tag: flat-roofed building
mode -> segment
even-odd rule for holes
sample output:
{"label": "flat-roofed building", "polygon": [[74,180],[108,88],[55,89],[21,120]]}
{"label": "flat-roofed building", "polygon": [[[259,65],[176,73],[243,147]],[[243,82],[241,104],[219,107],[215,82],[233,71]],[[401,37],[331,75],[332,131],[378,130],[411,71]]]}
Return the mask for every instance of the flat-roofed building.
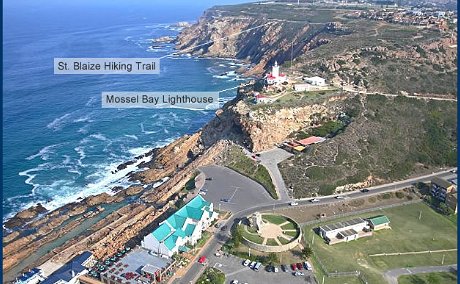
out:
{"label": "flat-roofed building", "polygon": [[360,233],[366,233],[371,232],[367,221],[361,218],[356,218],[349,220],[340,222],[332,224],[324,225],[319,227],[319,232],[320,236],[324,238],[329,244],[346,241],[354,240],[360,237]]}

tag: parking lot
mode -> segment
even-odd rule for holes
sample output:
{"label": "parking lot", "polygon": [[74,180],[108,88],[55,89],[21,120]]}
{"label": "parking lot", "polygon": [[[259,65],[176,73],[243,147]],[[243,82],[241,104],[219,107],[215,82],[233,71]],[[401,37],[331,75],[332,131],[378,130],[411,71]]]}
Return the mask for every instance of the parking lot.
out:
{"label": "parking lot", "polygon": [[275,203],[278,201],[273,200],[262,186],[256,182],[228,168],[217,166],[207,166],[199,169],[205,174],[206,179],[202,188],[204,192],[201,193],[206,200],[213,203],[215,209],[226,211],[237,212],[257,205]]}
{"label": "parking lot", "polygon": [[250,284],[259,283],[269,284],[292,283],[316,283],[313,276],[313,273],[304,269],[302,271],[306,276],[294,276],[291,269],[289,267],[288,272],[283,272],[278,264],[279,272],[267,272],[264,265],[260,267],[259,271],[255,271],[248,267],[242,264],[244,260],[233,255],[216,257],[214,254],[208,258],[208,264],[210,267],[214,267],[225,273],[226,277],[226,283],[230,283],[234,280],[238,280],[240,284],[246,283]]}

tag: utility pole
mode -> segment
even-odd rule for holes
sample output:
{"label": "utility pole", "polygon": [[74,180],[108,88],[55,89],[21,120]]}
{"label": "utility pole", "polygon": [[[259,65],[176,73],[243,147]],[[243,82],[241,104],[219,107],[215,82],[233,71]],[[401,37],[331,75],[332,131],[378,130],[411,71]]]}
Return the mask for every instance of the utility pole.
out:
{"label": "utility pole", "polygon": [[323,274],[322,283],[323,284],[324,284],[325,280],[325,276]]}
{"label": "utility pole", "polygon": [[444,265],[445,255],[444,253],[443,255],[441,264]]}
{"label": "utility pole", "polygon": [[251,256],[251,249],[252,248],[248,247],[248,251],[249,259]]}
{"label": "utility pole", "polygon": [[312,242],[312,246],[314,243],[315,235],[313,235]]}
{"label": "utility pole", "polygon": [[417,219],[421,220],[422,216],[422,211],[420,211],[419,216],[419,218]]}

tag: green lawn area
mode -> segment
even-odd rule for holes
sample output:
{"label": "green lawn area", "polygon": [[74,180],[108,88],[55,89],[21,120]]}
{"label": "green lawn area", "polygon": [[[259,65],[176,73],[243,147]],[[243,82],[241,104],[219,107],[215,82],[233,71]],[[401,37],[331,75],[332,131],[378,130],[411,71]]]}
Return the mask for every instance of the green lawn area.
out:
{"label": "green lawn area", "polygon": [[263,240],[264,239],[257,234],[252,234],[247,231],[245,227],[247,226],[243,225],[240,225],[241,231],[242,236],[246,239],[253,242],[258,244],[262,244]]}
{"label": "green lawn area", "polygon": [[297,229],[295,225],[293,223],[289,223],[287,224],[286,224],[280,227],[284,230],[293,230]]}
{"label": "green lawn area", "polygon": [[197,281],[196,283],[199,284],[224,284],[225,282],[225,274],[217,269],[213,268],[206,268],[206,269]]}
{"label": "green lawn area", "polygon": [[275,239],[269,238],[268,237],[266,244],[266,245],[271,246],[278,246],[278,244]]}
{"label": "green lawn area", "polygon": [[279,242],[284,245],[285,244],[291,243],[290,242],[290,240],[288,240],[282,237],[278,237]]}
{"label": "green lawn area", "polygon": [[296,237],[298,233],[297,231],[283,231],[283,234],[293,237]]}
{"label": "green lawn area", "polygon": [[398,278],[398,284],[456,284],[457,282],[457,276],[455,273],[443,272],[437,272],[435,273],[418,274],[410,275],[405,275]]}
{"label": "green lawn area", "polygon": [[275,224],[279,225],[280,224],[284,223],[289,220],[287,219],[283,216],[279,215],[270,215],[266,214],[268,215],[262,215],[262,219],[265,221]]}
{"label": "green lawn area", "polygon": [[[437,265],[441,265],[442,257],[445,253],[445,264],[457,263],[457,251],[452,252],[396,256],[369,257],[370,254],[448,249],[457,248],[456,224],[444,216],[437,213],[423,203],[418,203],[409,205],[396,207],[344,218],[326,222],[328,224],[341,220],[347,220],[356,217],[368,217],[383,214],[389,217],[392,229],[375,232],[373,236],[346,243],[342,243],[329,246],[317,235],[311,230],[322,224],[311,225],[304,228],[306,242],[311,243],[314,235],[313,249],[328,271],[352,271],[361,270],[369,283],[386,283],[382,275],[384,271],[395,268]],[[336,282],[327,282],[333,278],[327,278],[326,284]],[[422,217],[419,221],[420,211]]]}

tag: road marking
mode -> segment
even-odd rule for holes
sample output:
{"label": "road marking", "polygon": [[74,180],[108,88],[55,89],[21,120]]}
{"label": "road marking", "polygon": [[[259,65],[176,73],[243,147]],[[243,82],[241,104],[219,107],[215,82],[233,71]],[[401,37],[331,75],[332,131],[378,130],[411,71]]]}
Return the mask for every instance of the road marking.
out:
{"label": "road marking", "polygon": [[233,193],[229,199],[229,201],[231,201],[236,193],[238,191],[239,187],[235,187],[235,189]]}
{"label": "road marking", "polygon": [[245,268],[242,268],[236,271],[226,274],[226,278],[227,277],[237,274],[246,270],[250,270],[249,269],[248,267],[243,267]]}

